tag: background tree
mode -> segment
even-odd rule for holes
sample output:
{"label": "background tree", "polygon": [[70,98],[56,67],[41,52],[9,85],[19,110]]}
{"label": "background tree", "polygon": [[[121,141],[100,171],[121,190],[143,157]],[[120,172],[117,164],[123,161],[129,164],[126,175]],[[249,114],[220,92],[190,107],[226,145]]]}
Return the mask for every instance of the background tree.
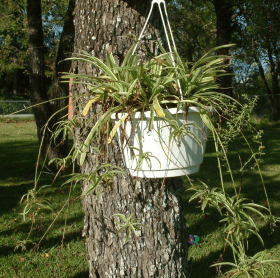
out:
{"label": "background tree", "polygon": [[[280,104],[279,100],[280,92],[280,63],[279,59],[280,55],[280,46],[279,48],[280,37],[279,33],[274,31],[279,29],[280,25],[279,17],[280,13],[279,11],[280,5],[280,1],[268,1],[258,0],[253,2],[245,1],[238,1],[238,9],[242,12],[238,20],[238,29],[236,33],[236,40],[243,51],[248,55],[254,59],[254,61],[258,68],[259,74],[261,78],[264,90],[268,98],[271,110],[278,119],[280,115]],[[269,79],[271,79],[271,88],[269,85]],[[268,70],[270,74],[266,75],[266,70]]]}
{"label": "background tree", "polygon": [[[234,1],[228,0],[213,0],[212,2],[215,8],[216,18],[216,27],[217,33],[216,37],[217,41],[217,46],[228,44],[230,44],[234,26],[233,18],[234,20]],[[225,76],[220,78],[221,80],[220,82],[222,90],[220,91],[230,96],[233,96],[232,86],[231,82],[233,78],[230,76]],[[231,49],[227,48],[219,49],[218,54],[223,55],[231,55]],[[231,72],[231,68],[228,68],[227,72]],[[225,62],[228,63],[228,61]]]}
{"label": "background tree", "polygon": [[[9,99],[13,98],[17,99],[20,97],[29,98],[28,73],[29,56],[28,51],[28,42],[26,8],[27,3],[26,0],[16,0],[7,1],[5,0],[0,3],[0,53],[1,57],[0,64],[0,81],[1,87],[0,94],[4,95],[5,98]],[[65,15],[67,10],[69,0],[42,0],[42,14],[44,45],[44,52],[45,70],[47,91],[49,92],[51,87],[51,81],[55,67],[55,61],[61,34],[63,28]]]}
{"label": "background tree", "polygon": [[[69,101],[69,85],[66,83],[60,83],[60,76],[61,72],[69,72],[71,67],[71,61],[63,61],[67,58],[70,57],[73,51],[74,40],[74,36],[75,32],[73,22],[74,18],[73,14],[75,5],[75,0],[70,0],[68,6],[67,12],[65,16],[63,30],[60,38],[55,61],[51,89],[50,99],[58,99],[58,100],[51,102],[51,106],[52,114],[64,108],[68,105]],[[57,138],[57,142],[63,142],[59,149],[59,153],[56,154],[57,157],[63,157],[67,155],[68,149],[68,139],[63,141],[63,134],[60,134]],[[65,109],[60,112],[56,114],[51,123],[51,125],[56,123],[63,117],[68,116],[68,109]]]}
{"label": "background tree", "polygon": [[67,142],[63,142],[61,137],[56,140],[57,144],[55,145],[53,140],[51,140],[55,123],[59,120],[60,117],[67,115],[67,109],[65,109],[59,113],[51,120],[43,138],[43,129],[49,118],[57,111],[66,107],[68,100],[68,87],[64,84],[59,84],[59,80],[58,71],[69,71],[71,63],[63,63],[59,65],[58,61],[67,57],[72,50],[73,40],[74,36],[73,19],[74,1],[70,1],[65,19],[65,23],[58,49],[56,63],[55,63],[51,97],[54,99],[57,98],[63,98],[58,101],[49,102],[49,97],[47,93],[45,79],[45,67],[44,54],[43,31],[41,7],[41,1],[33,1],[29,0],[27,4],[28,29],[30,57],[30,97],[32,105],[38,104],[44,102],[46,103],[34,107],[34,111],[38,136],[40,144],[43,139],[42,148],[42,158],[44,158],[47,154],[49,159],[66,156],[67,152]]}
{"label": "background tree", "polygon": [[[235,2],[228,0],[208,0],[192,1],[180,0],[178,1],[169,1],[169,6],[171,13],[171,17],[175,32],[179,51],[191,62],[198,59],[205,50],[209,50],[213,47],[231,43],[232,36],[235,26],[236,11],[235,8]],[[232,88],[232,78],[229,76],[220,77],[221,92],[231,96],[233,95]],[[223,48],[218,51],[218,55],[231,55],[231,50],[228,48]],[[227,72],[231,72],[230,67]]]}
{"label": "background tree", "polygon": [[212,2],[206,0],[194,1],[178,0],[180,1],[168,1],[169,17],[171,21],[178,51],[179,51],[182,57],[186,57],[189,62],[195,61],[202,56],[205,50],[209,50],[216,45],[216,16]]}
{"label": "background tree", "polygon": [[[29,78],[30,80],[30,97],[32,105],[44,103],[33,108],[37,127],[37,132],[40,144],[43,139],[43,129],[49,118],[51,114],[51,109],[47,94],[45,83],[45,68],[43,50],[44,52],[43,37],[42,21],[41,8],[41,1],[35,0],[28,0],[27,3],[28,31],[29,42],[30,62]],[[51,134],[47,129],[42,147],[42,157],[45,157],[47,155]]]}
{"label": "background tree", "polygon": [[[182,184],[181,178],[153,179],[138,179],[139,184],[136,190],[133,218],[137,218],[142,223],[149,226],[152,230],[147,229],[137,232],[138,238],[133,238],[125,245],[126,231],[120,233],[117,242],[114,237],[119,228],[118,219],[112,215],[118,213],[127,215],[131,209],[136,181],[129,176],[125,177],[119,175],[114,178],[113,184],[109,184],[102,190],[99,201],[94,191],[83,197],[82,203],[85,214],[83,234],[87,240],[87,257],[90,277],[182,277],[182,270],[187,274],[187,238],[181,200]],[[126,53],[134,42],[125,35],[132,34],[139,35],[149,11],[152,2],[148,0],[142,1],[129,0],[125,1],[101,0],[88,1],[82,0],[77,0],[75,10],[75,48],[84,50],[99,58],[104,59],[108,53],[112,52],[116,61],[121,63]],[[153,53],[156,45],[151,41],[162,38],[160,15],[156,11],[144,35],[146,45]],[[120,149],[115,139],[109,149],[108,162],[121,167],[128,173],[122,162]],[[94,149],[94,141],[88,152],[86,160],[81,169],[82,174],[93,172],[96,166],[93,162],[98,154]],[[80,62],[73,64],[73,72],[80,74],[96,74],[96,71],[87,64]],[[72,91],[75,98],[88,92],[83,86],[75,84]],[[84,133],[78,141],[81,129],[75,128],[76,145],[88,135]],[[83,108],[86,98],[75,107]],[[100,163],[105,162],[102,153],[98,159]],[[95,110],[88,115],[94,119]]]}

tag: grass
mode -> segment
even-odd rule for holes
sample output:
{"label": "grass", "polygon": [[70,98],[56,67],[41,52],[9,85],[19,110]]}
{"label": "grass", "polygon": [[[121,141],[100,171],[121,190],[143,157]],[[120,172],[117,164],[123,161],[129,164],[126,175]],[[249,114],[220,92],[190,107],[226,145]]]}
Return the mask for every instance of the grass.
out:
{"label": "grass", "polygon": [[[217,277],[216,269],[208,266],[212,264],[216,263],[223,253],[223,246],[225,234],[223,234],[220,222],[221,218],[218,212],[213,209],[206,209],[203,214],[200,209],[195,207],[199,205],[195,200],[190,203],[188,201],[192,194],[190,190],[185,195],[184,209],[187,222],[187,233],[193,235],[198,235],[200,238],[200,243],[189,248],[189,258],[193,258],[192,277]],[[279,161],[280,145],[279,137],[280,131],[280,124],[266,125],[259,124],[257,127],[264,130],[263,142],[265,149],[264,161],[261,166],[261,170],[265,183],[273,214],[278,217],[280,216],[280,165]],[[243,175],[237,170],[240,166],[240,161],[237,154],[237,150],[244,159],[249,158],[250,154],[244,140],[239,139],[229,147],[229,158],[238,190],[240,189],[242,196],[253,200],[256,203],[266,206],[267,204],[260,177],[257,170],[248,171]],[[272,234],[269,226],[263,220],[258,217],[254,217],[264,242],[264,248],[256,236],[252,236],[249,240],[249,249],[247,255],[253,256],[257,252],[267,249],[272,253],[272,259],[280,259],[280,229],[276,228]],[[193,181],[195,187],[199,186],[201,180],[211,188],[216,187],[220,187],[220,183],[217,164],[214,152],[214,145],[211,139],[208,143],[206,153],[203,164],[199,172],[190,177]],[[232,196],[234,193],[229,174],[225,172],[225,188],[227,193]],[[280,277],[280,264],[277,265],[277,273],[267,269],[265,277]],[[223,261],[233,261],[232,252],[228,248],[223,257]],[[189,184],[186,179],[185,186],[189,188]],[[251,135],[247,133],[247,138],[251,139]],[[222,267],[223,272],[228,268]]]}
{"label": "grass", "polygon": [[[60,271],[61,277],[88,277],[88,269],[86,258],[85,239],[81,237],[83,222],[83,213],[80,200],[74,198],[80,195],[80,190],[77,186],[72,193],[67,223],[65,227],[65,210],[52,226],[40,245],[39,252],[34,250],[34,244],[38,242],[51,224],[68,197],[69,188],[60,186],[64,180],[63,176],[49,189],[46,198],[52,203],[53,211],[42,210],[34,225],[34,230],[29,239],[33,241],[26,244],[26,251],[21,251],[20,242],[26,239],[30,230],[31,218],[27,216],[28,222],[24,223],[20,214],[22,207],[19,202],[23,194],[33,187],[35,166],[38,149],[35,122],[28,120],[21,121],[17,119],[9,120],[1,119],[0,124],[0,192],[0,277],[58,277]],[[183,197],[188,234],[200,236],[199,245],[189,245],[189,258],[193,257],[191,277],[205,278],[218,277],[216,269],[208,267],[218,260],[223,251],[223,234],[219,215],[214,209],[206,209],[204,213],[197,208],[197,201],[187,203],[192,193],[188,191]],[[280,217],[280,165],[279,161],[280,143],[279,139],[280,131],[280,124],[266,125],[260,123],[259,127],[264,130],[263,140],[265,147],[264,162],[261,167],[274,215]],[[258,204],[267,205],[261,182],[256,170],[250,171],[242,176],[237,170],[240,164],[237,154],[237,147],[242,157],[250,155],[245,143],[240,140],[230,146],[229,155],[237,187],[241,187],[241,192],[245,197],[253,199]],[[280,259],[280,229],[276,228],[272,235],[269,227],[261,219],[255,218],[258,225],[265,244],[264,248],[257,238],[252,236],[249,241],[249,249],[248,254],[252,255],[264,249],[268,249],[272,254],[272,258]],[[206,183],[210,187],[220,187],[220,182],[213,144],[210,137],[201,171],[196,174],[190,176],[195,186],[199,186],[200,180]],[[53,178],[54,169],[46,170],[39,185],[50,184]],[[232,186],[228,174],[225,174],[225,184],[227,193],[233,194]],[[231,252],[228,248],[223,257],[223,261],[233,261]],[[268,271],[265,277],[280,277],[280,265],[277,265],[279,274]],[[62,252],[61,243],[64,227],[66,228]],[[186,178],[185,187],[190,188]],[[226,267],[222,267],[222,271],[226,271]]]}
{"label": "grass", "polygon": [[[35,252],[34,247],[39,241],[67,199],[69,188],[60,187],[63,177],[49,189],[46,196],[48,201],[52,203],[53,211],[42,210],[34,225],[34,230],[30,237],[32,241],[27,244],[27,251],[22,251],[19,243],[27,238],[30,229],[31,219],[29,216],[26,224],[22,220],[21,214],[23,207],[19,203],[21,196],[34,187],[34,179],[35,165],[39,146],[36,134],[36,127],[34,121],[21,121],[17,119],[12,120],[2,120],[0,124],[0,161],[1,165],[0,182],[0,260],[0,277],[59,277],[59,268],[61,272],[61,277],[88,277],[88,269],[86,259],[85,240],[81,237],[83,222],[83,214],[81,206],[80,199],[74,200],[80,193],[80,188],[75,188],[72,193],[64,242],[64,246],[61,253],[61,242],[65,220],[66,210],[62,213],[51,227],[48,233],[42,242],[39,251]],[[54,176],[51,171],[46,170],[42,177],[40,185],[50,184]],[[60,254],[61,256],[61,268],[60,265]]]}

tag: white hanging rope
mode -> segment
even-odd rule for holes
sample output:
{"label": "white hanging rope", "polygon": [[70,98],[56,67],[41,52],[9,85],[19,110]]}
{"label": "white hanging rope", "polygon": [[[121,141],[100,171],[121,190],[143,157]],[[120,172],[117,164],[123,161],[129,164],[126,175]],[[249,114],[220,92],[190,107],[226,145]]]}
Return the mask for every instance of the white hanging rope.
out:
{"label": "white hanging rope", "polygon": [[[136,44],[132,53],[133,56],[139,43],[147,26],[149,20],[155,3],[157,3],[159,8],[160,13],[163,24],[164,29],[170,53],[173,66],[175,67],[175,63],[174,58],[172,52],[171,46],[167,30],[165,22],[161,8],[160,4],[162,3],[164,6],[164,10],[166,18],[167,24],[170,34],[174,50],[177,52],[177,51],[174,39],[171,28],[168,18],[167,12],[166,5],[164,0],[153,0],[151,4],[151,8],[148,15],[147,19],[141,32],[138,39]],[[179,90],[181,100],[183,100],[183,96],[181,87],[180,82],[178,79],[177,82]]]}

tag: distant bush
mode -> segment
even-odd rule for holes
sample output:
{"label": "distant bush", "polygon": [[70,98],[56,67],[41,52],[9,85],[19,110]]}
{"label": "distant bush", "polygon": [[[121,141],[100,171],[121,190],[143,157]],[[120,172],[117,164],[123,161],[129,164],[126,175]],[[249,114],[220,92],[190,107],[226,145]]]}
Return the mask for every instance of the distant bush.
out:
{"label": "distant bush", "polygon": [[31,106],[31,104],[29,100],[19,101],[1,101],[0,99],[0,115],[7,115],[13,113],[14,113],[23,109],[26,109],[16,114],[33,114],[33,112],[32,108],[27,108]]}

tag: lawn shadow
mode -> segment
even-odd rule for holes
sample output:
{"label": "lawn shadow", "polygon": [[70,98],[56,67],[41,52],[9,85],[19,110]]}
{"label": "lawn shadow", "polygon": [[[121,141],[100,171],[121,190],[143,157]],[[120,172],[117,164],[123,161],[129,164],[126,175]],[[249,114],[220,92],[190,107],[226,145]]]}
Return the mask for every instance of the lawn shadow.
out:
{"label": "lawn shadow", "polygon": [[[19,207],[19,203],[23,195],[28,192],[31,188],[33,188],[34,184],[30,182],[24,182],[18,185],[4,186],[0,186],[1,191],[0,198],[1,207],[0,205],[0,217],[7,213],[11,214],[15,214],[13,212],[18,205]],[[16,219],[19,215],[15,215]]]}
{"label": "lawn shadow", "polygon": [[22,178],[26,178],[30,179],[30,178],[34,177],[35,169],[35,165],[37,158],[38,150],[39,148],[38,143],[33,142],[18,141],[2,143],[0,145],[1,152],[0,155],[1,167],[0,180],[3,182],[9,179]]}
{"label": "lawn shadow", "polygon": [[[47,235],[47,239],[45,237],[40,244],[39,250],[46,250],[51,248],[57,244],[60,244],[62,239],[62,235],[52,236]],[[36,236],[32,238],[35,244],[29,242],[26,246],[27,250],[34,248],[41,238],[49,226],[43,224],[49,223],[49,221],[41,221],[40,224],[40,228],[33,231],[36,235]],[[66,232],[63,241],[65,246],[69,243],[74,240],[82,240],[82,228],[74,231]],[[6,256],[12,253],[21,253],[21,248],[15,249],[16,246],[6,246],[2,245],[0,248],[0,256]],[[51,228],[49,233],[53,233],[53,230],[58,229],[62,230],[64,226],[65,220],[61,219],[56,221],[54,226]],[[27,235],[30,229],[30,222],[28,223],[23,223],[17,226],[17,230],[23,232]],[[83,220],[83,214],[81,213],[74,217],[70,217],[67,222],[68,224]],[[0,233],[0,237],[6,236],[7,237],[11,237],[14,232],[16,231],[12,228]]]}
{"label": "lawn shadow", "polygon": [[89,276],[89,271],[83,271],[81,272],[80,272],[74,275],[75,276],[69,276],[72,278],[88,278]]}

